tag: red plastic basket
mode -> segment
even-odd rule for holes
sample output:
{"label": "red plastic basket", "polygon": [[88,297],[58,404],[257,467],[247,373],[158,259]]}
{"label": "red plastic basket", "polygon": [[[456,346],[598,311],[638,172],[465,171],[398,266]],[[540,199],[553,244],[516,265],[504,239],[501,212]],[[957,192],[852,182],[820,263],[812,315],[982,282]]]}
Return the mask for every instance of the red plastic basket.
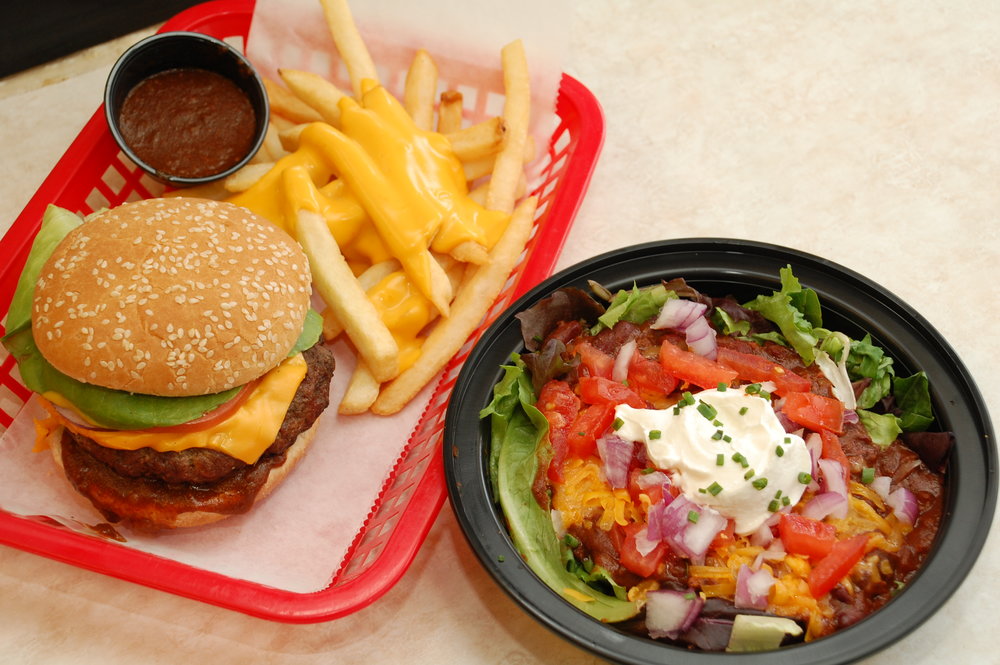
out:
{"label": "red plastic basket", "polygon": [[[107,539],[71,531],[50,518],[15,514],[0,507],[0,543],[122,579],[267,619],[298,623],[332,620],[365,607],[391,588],[409,566],[445,500],[441,444],[447,401],[462,364],[484,328],[513,300],[551,273],[590,180],[603,141],[605,120],[597,100],[580,82],[563,74],[557,101],[558,122],[544,156],[540,184],[533,193],[540,197],[535,228],[521,262],[480,327],[449,364],[367,518],[327,588],[306,594],[229,577],[131,548]],[[155,195],[160,189],[119,151],[106,127],[102,108],[97,110],[0,242],[5,265],[0,269],[0,312],[6,313],[22,268],[46,206],[50,203],[86,214],[98,208]],[[160,29],[197,31],[231,41],[245,40],[252,16],[253,0],[217,0],[183,11]],[[30,393],[16,378],[13,358],[7,356],[0,367],[0,428],[6,430]]]}

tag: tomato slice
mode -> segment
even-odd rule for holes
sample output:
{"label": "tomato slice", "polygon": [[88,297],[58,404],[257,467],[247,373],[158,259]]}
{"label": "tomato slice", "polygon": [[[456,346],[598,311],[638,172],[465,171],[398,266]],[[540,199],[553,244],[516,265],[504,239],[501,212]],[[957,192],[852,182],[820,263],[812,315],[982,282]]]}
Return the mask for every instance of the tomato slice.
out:
{"label": "tomato slice", "polygon": [[662,343],[659,354],[660,363],[663,368],[677,378],[703,388],[715,388],[721,383],[727,385],[737,378],[737,372],[733,370],[722,366],[706,357],[681,349],[667,340]]}
{"label": "tomato slice", "polygon": [[627,404],[635,408],[646,408],[646,402],[639,397],[637,393],[628,386],[610,379],[598,376],[580,377],[578,384],[578,389],[581,399],[588,404]]}
{"label": "tomato slice", "polygon": [[849,539],[837,541],[832,547],[830,552],[813,567],[808,577],[808,584],[813,597],[819,599],[831,591],[851,570],[864,556],[869,538],[869,534],[860,534]]}
{"label": "tomato slice", "polygon": [[851,467],[850,462],[843,450],[838,436],[834,433],[825,429],[821,429],[820,433],[822,444],[822,448],[821,457],[837,461],[841,464],[844,470],[844,478],[846,484],[850,479],[850,471]]}
{"label": "tomato slice", "polygon": [[570,429],[580,410],[580,401],[566,381],[552,380],[545,384],[540,392],[536,405],[545,417],[549,425],[549,440],[553,455],[548,471],[548,476],[551,481],[559,483],[562,479],[562,466],[567,454],[568,447],[567,440]]}
{"label": "tomato slice", "polygon": [[260,383],[261,379],[257,379],[246,384],[234,397],[198,418],[178,425],[149,428],[141,431],[151,433],[189,433],[204,430],[214,426],[235,414],[242,406]]}
{"label": "tomato slice", "polygon": [[775,392],[780,395],[795,391],[802,392],[809,392],[812,386],[810,380],[795,373],[778,364],[760,356],[741,352],[721,346],[717,353],[717,362],[721,365],[737,372],[740,379],[750,382],[760,382],[769,381],[775,384]]}
{"label": "tomato slice", "polygon": [[632,357],[628,369],[628,384],[641,394],[645,393],[656,396],[665,396],[671,394],[677,386],[677,380],[657,362],[647,358],[636,352]]}
{"label": "tomato slice", "polygon": [[613,421],[615,405],[608,403],[591,405],[582,409],[574,420],[569,430],[567,438],[567,456],[583,458],[596,454],[596,440],[602,436],[610,427]]}
{"label": "tomato slice", "polygon": [[668,553],[669,547],[667,543],[663,541],[658,542],[646,555],[639,552],[637,542],[637,534],[647,525],[640,523],[632,523],[622,528],[625,534],[619,554],[621,564],[630,571],[644,578],[649,577],[656,573],[660,565]]}
{"label": "tomato slice", "polygon": [[779,536],[787,552],[807,556],[816,561],[828,555],[836,542],[836,530],[833,525],[797,514],[782,513],[778,525]]}
{"label": "tomato slice", "polygon": [[599,376],[611,379],[614,362],[614,358],[586,341],[580,341],[574,345],[572,350],[580,356],[581,364],[582,374],[592,376]]}
{"label": "tomato slice", "polygon": [[790,392],[785,395],[782,410],[790,420],[811,430],[815,431],[828,430],[839,435],[843,433],[844,406],[839,400],[814,394],[810,392]]}

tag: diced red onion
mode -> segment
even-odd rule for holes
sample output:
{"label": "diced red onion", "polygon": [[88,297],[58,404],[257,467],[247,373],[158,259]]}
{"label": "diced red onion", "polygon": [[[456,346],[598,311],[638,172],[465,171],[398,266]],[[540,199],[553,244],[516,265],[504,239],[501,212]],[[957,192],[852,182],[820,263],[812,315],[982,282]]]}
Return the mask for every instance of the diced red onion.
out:
{"label": "diced red onion", "polygon": [[889,495],[891,487],[891,478],[887,476],[877,476],[870,484],[871,489],[877,493],[884,501]]}
{"label": "diced red onion", "polygon": [[756,557],[751,567],[758,570],[764,561],[781,561],[786,555],[781,539],[775,539],[770,547],[760,552]]}
{"label": "diced red onion", "polygon": [[844,466],[838,461],[826,458],[822,458],[817,462],[822,478],[822,486],[825,492],[832,492],[838,494],[844,498],[843,515],[838,512],[834,513],[836,517],[841,518],[846,517],[847,503],[848,495],[846,482],[844,476]]}
{"label": "diced red onion", "polygon": [[912,525],[916,520],[918,513],[918,504],[915,495],[909,490],[903,487],[899,487],[889,494],[886,500],[887,505],[891,507],[900,521]]}
{"label": "diced red onion", "polygon": [[681,591],[665,589],[649,591],[646,595],[646,609],[645,623],[650,636],[654,638],[662,638],[675,639],[682,633],[689,629],[698,617],[704,604],[704,600],[694,591]]}
{"label": "diced red onion", "polygon": [[760,527],[749,536],[749,541],[752,546],[766,547],[771,544],[774,538],[771,527],[762,523]]}
{"label": "diced red onion", "polygon": [[73,409],[53,404],[56,411],[64,418],[68,421],[80,427],[97,431],[106,431],[105,428],[97,427],[87,421]]}
{"label": "diced red onion", "polygon": [[802,509],[802,515],[809,518],[817,520],[822,520],[831,515],[838,518],[842,519],[846,517],[848,505],[845,496],[835,492],[822,492],[814,496]]}
{"label": "diced red onion", "polygon": [[685,333],[685,340],[691,351],[712,360],[716,359],[717,353],[716,332],[704,315],[707,309],[707,305],[683,299],[672,299],[664,303],[657,318],[650,327],[654,329],[674,329]]}
{"label": "diced red onion", "polygon": [[612,379],[617,382],[623,382],[627,380],[629,365],[637,347],[637,342],[633,339],[622,345],[615,359],[612,371]]}
{"label": "diced red onion", "polygon": [[805,443],[810,455],[812,462],[812,475],[815,479],[818,475],[817,470],[817,462],[822,456],[822,437],[817,433],[813,432],[805,437]]}
{"label": "diced red onion", "polygon": [[855,424],[860,421],[859,417],[856,411],[852,409],[844,409],[843,423],[848,424]]}
{"label": "diced red onion", "polygon": [[767,608],[768,595],[776,580],[770,572],[764,569],[760,569],[755,572],[744,563],[738,571],[736,589],[734,599],[735,608],[749,608],[763,610]]}
{"label": "diced red onion", "polygon": [[641,489],[647,489],[658,486],[669,486],[670,482],[669,478],[666,473],[658,470],[647,473],[640,473],[636,478],[636,485]]}
{"label": "diced red onion", "polygon": [[598,452],[603,464],[603,468],[606,479],[613,488],[622,488],[627,487],[628,471],[634,448],[634,442],[623,439],[612,433],[596,440]]}
{"label": "diced red onion", "polygon": [[700,515],[697,522],[689,522],[682,535],[683,547],[691,553],[691,559],[698,563],[702,562],[711,543],[720,532],[727,527],[727,519],[715,510],[707,506],[700,506]]}
{"label": "diced red onion", "polygon": [[635,533],[635,544],[636,550],[640,555],[644,557],[654,550],[659,543],[658,541],[651,540],[648,536],[648,528],[644,528]]}

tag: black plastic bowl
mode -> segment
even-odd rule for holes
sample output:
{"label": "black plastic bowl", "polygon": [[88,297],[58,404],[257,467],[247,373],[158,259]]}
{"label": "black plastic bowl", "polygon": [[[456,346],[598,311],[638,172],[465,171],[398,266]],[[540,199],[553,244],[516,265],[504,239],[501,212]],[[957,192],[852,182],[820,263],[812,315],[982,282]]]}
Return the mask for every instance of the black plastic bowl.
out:
{"label": "black plastic bowl", "polygon": [[[185,187],[208,183],[230,175],[247,164],[259,150],[265,138],[269,120],[269,104],[263,82],[251,63],[236,49],[219,39],[197,32],[174,31],[155,34],[138,42],[125,51],[113,67],[106,82],[104,101],[105,116],[110,130],[120,149],[137,165],[157,180],[175,187]],[[234,82],[247,96],[255,112],[255,126],[254,137],[249,151],[239,162],[220,172],[201,177],[183,177],[161,171],[139,158],[124,139],[119,127],[121,108],[129,92],[139,83],[150,76],[165,71],[179,68],[199,68],[217,73]]]}
{"label": "black plastic bowl", "polygon": [[[997,455],[990,421],[981,395],[953,349],[918,313],[872,281],[822,258],[778,246],[746,241],[719,239],[681,239],[624,248],[590,259],[556,274],[520,298],[485,333],[462,368],[449,404],[444,435],[444,464],[450,500],[462,530],[483,566],[512,598],[541,623],[568,640],[604,658],[627,664],[711,665],[715,663],[750,665],[837,665],[858,660],[892,644],[924,622],[949,598],[970,571],[984,544],[997,501]],[[590,278],[614,290],[681,276],[705,294],[734,295],[742,301],[780,288],[779,269],[790,264],[800,282],[820,294],[825,326],[859,339],[866,332],[895,359],[897,373],[904,376],[921,369],[928,374],[938,427],[954,432],[957,442],[948,461],[944,515],[938,537],[921,571],[901,593],[880,610],[851,627],[812,642],[761,653],[745,654],[694,652],[624,632],[611,624],[601,624],[561,599],[528,568],[514,548],[498,506],[492,500],[488,478],[489,422],[478,418],[479,411],[492,400],[492,389],[501,376],[500,366],[523,347],[516,314],[564,285],[585,288]]]}

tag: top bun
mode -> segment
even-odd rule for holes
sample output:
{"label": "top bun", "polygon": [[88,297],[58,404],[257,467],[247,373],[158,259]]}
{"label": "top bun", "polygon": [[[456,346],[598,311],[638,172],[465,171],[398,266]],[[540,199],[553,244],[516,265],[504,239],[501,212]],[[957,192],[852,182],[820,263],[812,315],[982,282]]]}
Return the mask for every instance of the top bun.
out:
{"label": "top bun", "polygon": [[32,312],[33,335],[40,352],[58,370],[79,381],[118,390],[164,396],[184,396],[217,393],[249,382],[266,373],[286,357],[300,334],[310,304],[311,284],[307,258],[296,242],[283,231],[244,208],[224,202],[186,198],[166,198],[127,203],[93,216],[66,236],[44,266],[36,288]]}

